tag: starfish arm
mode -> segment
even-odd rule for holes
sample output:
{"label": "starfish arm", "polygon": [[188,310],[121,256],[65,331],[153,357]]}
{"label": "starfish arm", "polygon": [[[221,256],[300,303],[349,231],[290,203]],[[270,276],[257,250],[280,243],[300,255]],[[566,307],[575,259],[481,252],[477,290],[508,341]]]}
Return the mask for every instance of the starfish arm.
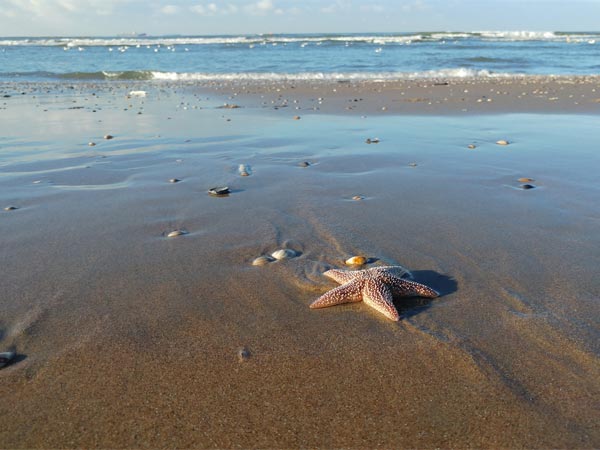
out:
{"label": "starfish arm", "polygon": [[362,293],[363,302],[370,306],[390,319],[394,321],[399,321],[399,315],[393,303],[391,290],[383,283],[378,282],[374,280],[366,280]]}
{"label": "starfish arm", "polygon": [[412,279],[412,274],[405,268],[401,266],[381,266],[371,269],[374,274],[379,275],[391,275],[396,277],[401,278],[405,276]]}
{"label": "starfish arm", "polygon": [[344,270],[332,269],[325,272],[324,271],[324,275],[332,279],[338,283],[343,284],[351,281],[359,275],[363,271],[352,271]]}
{"label": "starfish arm", "polygon": [[361,301],[361,283],[355,282],[350,282],[337,287],[327,292],[313,302],[310,306],[310,308],[322,308],[345,303]]}
{"label": "starfish arm", "polygon": [[395,277],[390,277],[390,279],[386,281],[391,290],[394,295],[403,297],[416,296],[430,298],[435,298],[439,296],[439,293],[425,285],[412,281]]}

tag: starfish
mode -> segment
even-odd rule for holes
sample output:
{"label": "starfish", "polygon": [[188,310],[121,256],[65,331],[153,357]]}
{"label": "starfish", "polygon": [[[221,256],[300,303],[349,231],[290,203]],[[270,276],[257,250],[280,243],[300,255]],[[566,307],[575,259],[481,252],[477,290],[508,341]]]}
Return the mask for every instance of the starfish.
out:
{"label": "starfish", "polygon": [[363,270],[351,271],[331,269],[323,274],[342,285],[327,292],[312,303],[309,308],[322,308],[345,303],[362,301],[384,315],[391,320],[398,321],[400,317],[392,301],[394,295],[403,297],[416,296],[434,298],[439,296],[438,292],[422,284],[408,280],[401,277],[411,274],[401,266],[384,266]]}

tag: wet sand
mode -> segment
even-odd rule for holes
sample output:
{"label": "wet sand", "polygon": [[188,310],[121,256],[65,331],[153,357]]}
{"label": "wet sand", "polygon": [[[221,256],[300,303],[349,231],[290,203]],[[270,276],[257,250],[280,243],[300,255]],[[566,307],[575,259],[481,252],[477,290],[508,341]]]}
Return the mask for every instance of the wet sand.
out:
{"label": "wet sand", "polygon": [[[441,99],[468,89],[474,96],[464,101],[437,103],[396,101],[399,85],[379,84],[214,86],[121,84],[79,85],[2,85],[0,108],[0,203],[2,288],[0,326],[0,351],[16,350],[16,362],[0,370],[0,446],[8,448],[57,447],[392,447],[597,448],[600,444],[598,399],[600,395],[598,278],[600,238],[597,174],[599,143],[595,78],[574,82],[548,79],[527,85],[493,85],[476,79],[435,86],[409,85],[420,99],[444,89]],[[411,269],[415,278],[441,292],[439,299],[403,299],[395,302],[403,320],[392,323],[361,302],[312,311],[309,304],[336,284],[321,274],[355,254],[376,260],[366,267],[398,263]],[[280,248],[293,248],[300,256],[255,267],[251,260]],[[492,88],[511,93],[484,104],[476,100]],[[208,188],[225,184],[232,188],[229,197],[209,197]],[[128,91],[147,89],[147,98],[127,97]],[[531,178],[535,189],[521,190],[522,177]],[[176,228],[188,233],[172,239],[165,235]],[[240,177],[239,164],[249,166],[249,176]],[[517,98],[536,89],[547,94]],[[226,102],[241,108],[218,108]]]}

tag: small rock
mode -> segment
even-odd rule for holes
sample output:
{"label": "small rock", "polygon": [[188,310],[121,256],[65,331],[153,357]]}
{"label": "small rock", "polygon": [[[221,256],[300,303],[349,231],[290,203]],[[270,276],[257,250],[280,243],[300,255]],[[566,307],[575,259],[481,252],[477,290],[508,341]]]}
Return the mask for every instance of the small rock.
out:
{"label": "small rock", "polygon": [[370,144],[376,144],[380,142],[379,138],[367,138],[365,142],[365,143]]}
{"label": "small rock", "polygon": [[495,143],[498,145],[501,145],[506,146],[504,145],[509,145],[509,142],[506,140],[499,140]]}
{"label": "small rock", "polygon": [[9,206],[4,208],[5,211],[10,211],[17,210],[18,208],[14,206]]}
{"label": "small rock", "polygon": [[469,144],[468,147],[470,149],[475,149],[476,147],[476,145],[474,144]]}
{"label": "small rock", "polygon": [[245,348],[242,348],[238,350],[238,360],[241,362],[247,361],[251,356],[251,354],[249,350]]}
{"label": "small rock", "polygon": [[409,163],[408,166],[411,167],[417,167],[417,163],[412,162],[414,163]]}
{"label": "small rock", "polygon": [[526,183],[535,181],[535,180],[530,178],[524,177],[523,178],[519,178],[517,181],[522,183]]}
{"label": "small rock", "polygon": [[167,237],[171,238],[176,237],[187,234],[187,232],[183,230],[178,230],[180,229],[169,232],[167,235]]}
{"label": "small rock", "polygon": [[177,183],[181,181],[181,180],[176,178],[173,178],[169,179],[169,182],[172,183]]}
{"label": "small rock", "polygon": [[295,117],[294,115],[294,120],[299,120],[302,118],[300,116],[296,115]]}
{"label": "small rock", "polygon": [[208,192],[210,195],[217,196],[225,196],[229,194],[230,192],[229,188],[226,186],[222,186],[224,187],[214,187],[209,189]]}
{"label": "small rock", "polygon": [[147,96],[147,92],[142,90],[134,90],[129,92],[129,96],[132,97],[145,97]]}
{"label": "small rock", "polygon": [[528,184],[524,184],[520,187],[525,190],[531,189],[534,189],[535,187],[534,185]]}
{"label": "small rock", "polygon": [[7,352],[1,352],[0,355],[0,368],[2,368],[11,363],[13,359],[14,359],[16,355],[15,352],[9,352],[11,351]]}
{"label": "small rock", "polygon": [[274,259],[273,257],[263,255],[258,257],[253,260],[252,265],[257,266],[263,266],[275,260]]}
{"label": "small rock", "polygon": [[297,164],[301,167],[308,167],[312,164],[308,163],[310,162],[304,161]]}
{"label": "small rock", "polygon": [[249,166],[244,164],[240,164],[238,168],[238,173],[239,171],[240,176],[249,176],[251,171]]}
{"label": "small rock", "polygon": [[363,256],[353,256],[345,261],[345,264],[351,266],[358,266],[363,265],[367,263],[367,259]]}
{"label": "small rock", "polygon": [[281,260],[295,257],[297,253],[293,250],[289,249],[280,249],[278,250],[277,250],[271,254],[271,257],[277,260]]}
{"label": "small rock", "polygon": [[96,145],[96,143],[94,142],[89,142],[88,145],[89,146],[91,147]]}
{"label": "small rock", "polygon": [[115,137],[109,134],[105,135],[104,138],[105,140],[109,140],[114,138]]}
{"label": "small rock", "polygon": [[356,195],[352,197],[352,200],[359,201],[364,199],[365,198],[359,195]]}

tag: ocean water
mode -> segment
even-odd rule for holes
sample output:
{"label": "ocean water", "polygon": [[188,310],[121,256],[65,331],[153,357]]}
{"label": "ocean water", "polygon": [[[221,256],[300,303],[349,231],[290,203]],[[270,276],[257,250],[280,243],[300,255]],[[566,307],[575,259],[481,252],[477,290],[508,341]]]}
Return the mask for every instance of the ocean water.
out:
{"label": "ocean water", "polygon": [[220,36],[164,36],[88,37],[0,38],[0,81],[13,81],[121,79],[167,80],[225,80],[246,79],[263,80],[296,79],[318,80],[387,79],[441,77],[496,77],[520,75],[591,75],[600,73],[600,32],[543,32],[515,31],[509,32],[483,31],[479,32],[424,32],[420,33],[268,35]]}

